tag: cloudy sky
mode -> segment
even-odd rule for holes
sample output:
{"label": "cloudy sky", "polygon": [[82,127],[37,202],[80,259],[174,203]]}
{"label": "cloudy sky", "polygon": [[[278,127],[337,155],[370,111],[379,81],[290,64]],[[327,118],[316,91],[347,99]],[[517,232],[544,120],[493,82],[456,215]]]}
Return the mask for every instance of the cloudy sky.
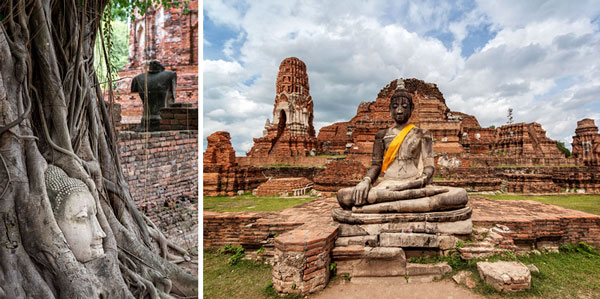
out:
{"label": "cloudy sky", "polygon": [[549,137],[570,144],[578,120],[591,117],[600,126],[600,5],[591,1],[498,1],[458,1],[453,4],[443,1],[283,1],[279,0],[242,1],[206,0],[204,4],[203,45],[203,138],[222,129],[230,132],[234,148],[240,157],[253,146],[253,137],[261,137],[266,118],[271,119],[275,93],[275,82],[279,65],[284,58],[294,56],[306,62],[315,117],[315,129],[353,117],[360,102],[374,101],[379,90],[395,78],[416,78],[437,84],[451,110],[475,115],[483,127],[506,124],[508,108],[512,108],[514,122],[540,122]]}

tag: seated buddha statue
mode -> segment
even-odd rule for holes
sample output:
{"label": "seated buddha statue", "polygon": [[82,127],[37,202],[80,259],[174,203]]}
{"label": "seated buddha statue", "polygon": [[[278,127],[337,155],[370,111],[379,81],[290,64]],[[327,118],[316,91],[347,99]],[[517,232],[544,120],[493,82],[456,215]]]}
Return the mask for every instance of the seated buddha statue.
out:
{"label": "seated buddha statue", "polygon": [[389,107],[392,119],[396,122],[393,127],[379,131],[376,135],[373,147],[372,164],[363,180],[354,187],[345,188],[337,191],[337,200],[342,208],[357,213],[387,213],[424,212],[448,210],[461,208],[465,206],[468,200],[466,191],[461,188],[430,186],[434,171],[433,142],[431,133],[408,123],[414,107],[411,95],[406,90],[397,89],[391,97]]}
{"label": "seated buddha statue", "polygon": [[60,168],[49,164],[45,174],[45,181],[47,193],[49,198],[55,219],[76,259],[80,262],[85,263],[104,256],[103,244],[103,240],[106,236],[97,219],[97,208],[96,203],[86,184],[80,180],[70,177]]}

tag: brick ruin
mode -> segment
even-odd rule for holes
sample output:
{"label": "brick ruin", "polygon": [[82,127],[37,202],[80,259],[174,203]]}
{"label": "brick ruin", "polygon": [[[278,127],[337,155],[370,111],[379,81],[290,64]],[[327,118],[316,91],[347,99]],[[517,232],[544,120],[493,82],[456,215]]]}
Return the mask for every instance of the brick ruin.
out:
{"label": "brick ruin", "polygon": [[208,196],[225,195],[233,195],[240,191],[251,191],[267,180],[260,169],[253,166],[239,166],[236,161],[235,152],[231,144],[231,138],[229,133],[224,131],[218,131],[207,137],[208,144],[203,160],[203,183],[204,185],[203,194]]}
{"label": "brick ruin", "polygon": [[275,156],[282,157],[315,155],[318,146],[313,125],[313,102],[309,92],[309,83],[305,63],[294,56],[283,60],[280,65],[276,85],[276,92],[272,123],[267,118],[262,137],[254,139],[254,145],[247,154],[248,157],[264,157]]}
{"label": "brick ruin", "polygon": [[388,107],[391,95],[398,88],[406,89],[412,95],[415,108],[408,122],[432,132],[434,140],[434,151],[436,155],[436,165],[443,167],[469,167],[472,162],[485,165],[494,164],[497,156],[501,156],[501,161],[511,157],[518,164],[548,164],[552,165],[567,164],[566,160],[556,145],[556,141],[547,138],[540,124],[536,123],[522,123],[505,125],[498,128],[482,128],[475,117],[464,113],[451,111],[446,105],[444,97],[435,84],[415,79],[398,79],[391,82],[379,92],[374,102],[364,102],[359,105],[356,115],[350,121],[337,123],[321,128],[317,138],[322,143],[321,154],[347,154],[348,158],[360,161],[366,166],[370,165],[373,140],[377,131],[393,126]]}
{"label": "brick ruin", "polygon": [[586,165],[600,165],[600,135],[593,119],[584,119],[577,122],[577,127],[575,131],[575,136],[573,136],[572,149],[572,153],[575,159]]}
{"label": "brick ruin", "polygon": [[[183,7],[175,8],[151,8],[144,17],[136,15],[130,26],[129,42],[129,63],[119,73],[120,79],[113,95],[114,102],[110,103],[109,91],[105,91],[105,100],[108,104],[117,133],[119,142],[118,146],[122,168],[132,196],[138,208],[143,212],[174,242],[185,249],[194,250],[197,244],[198,156],[198,114],[197,110],[198,96],[198,0],[190,0],[186,12]],[[177,72],[176,104],[161,109],[160,131],[150,132],[135,132],[131,131],[140,123],[142,112],[142,102],[138,94],[130,92],[131,79],[144,71],[143,63],[156,58],[169,70]]]}
{"label": "brick ruin", "polygon": [[[362,255],[372,247],[365,243],[347,246],[341,253],[339,242],[345,228],[332,223],[330,211],[339,205],[334,197],[326,197],[278,212],[204,212],[203,216],[204,228],[203,232],[204,248],[218,249],[228,244],[243,245],[249,255],[260,248],[265,250],[258,256],[270,260],[274,265],[272,273],[273,288],[279,293],[298,293],[307,294],[321,289],[326,285],[330,275],[328,265],[332,262],[336,262],[338,275],[344,272],[339,261],[342,253],[346,258]],[[488,251],[493,253],[512,252],[528,252],[534,249],[543,250],[556,250],[560,244],[583,242],[595,246],[600,245],[600,216],[532,201],[496,200],[472,196],[467,205],[473,209],[472,221],[477,234],[473,234],[463,241],[464,248],[460,248],[461,255],[469,254],[473,255]],[[398,274],[405,279],[417,281],[431,273],[426,265],[407,262],[400,265],[404,271]],[[380,258],[385,259],[388,252],[382,252]],[[471,245],[485,245],[484,249]],[[385,266],[390,264],[385,262],[384,269],[394,270]]]}
{"label": "brick ruin", "polygon": [[[144,62],[155,59],[160,61],[167,70],[177,72],[176,103],[187,103],[197,108],[198,99],[198,0],[190,0],[187,9],[174,7],[168,8],[161,7],[149,9],[145,16],[140,16],[136,14],[130,25],[129,42],[129,62],[119,73],[119,79],[115,92],[115,102],[122,106],[122,121],[123,129],[130,129],[135,124],[139,124],[142,116],[143,106],[138,94],[130,92],[131,80],[137,75],[145,72]],[[195,113],[197,118],[197,109],[193,109],[191,113]]]}
{"label": "brick ruin", "polygon": [[306,178],[302,177],[296,177],[292,178],[284,178],[272,179],[262,184],[252,193],[257,196],[282,196],[286,197],[295,196],[301,196],[306,194],[312,189],[313,183]]}
{"label": "brick ruin", "polygon": [[324,192],[334,192],[342,188],[354,186],[359,183],[367,172],[367,168],[359,162],[347,159],[337,159],[328,163],[324,171],[323,171],[314,178],[315,185],[315,189]]}
{"label": "brick ruin", "polygon": [[[556,141],[547,137],[546,132],[539,123],[519,123],[502,125],[498,128],[482,128],[475,116],[451,110],[446,104],[443,95],[435,84],[416,79],[395,79],[380,90],[374,102],[362,102],[358,107],[356,115],[348,121],[335,123],[322,128],[315,139],[312,124],[313,106],[310,97],[305,63],[293,57],[284,60],[280,65],[272,123],[267,119],[263,137],[254,139],[254,145],[245,157],[237,157],[238,164],[251,166],[290,165],[306,167],[327,167],[318,176],[310,177],[318,191],[334,192],[340,188],[353,185],[370,165],[374,137],[377,132],[393,125],[388,106],[392,93],[399,88],[405,89],[412,95],[415,108],[408,122],[428,130],[433,134],[436,169],[436,184],[466,188],[471,191],[490,191],[503,190],[511,192],[544,193],[576,190],[580,192],[600,193],[600,180],[591,172],[600,159],[600,135],[592,119],[585,119],[579,122],[573,141],[573,158],[567,158],[559,149]],[[338,158],[312,157],[315,153],[321,155],[346,155],[346,160],[361,163],[365,168],[358,167]],[[515,167],[523,170],[519,173],[511,172]]]}
{"label": "brick ruin", "polygon": [[120,162],[132,197],[139,210],[146,214],[161,230],[171,240],[185,249],[193,250],[197,242],[198,163],[197,159],[198,147],[198,131],[186,130],[188,131],[161,131],[144,133],[127,131],[118,132]]}

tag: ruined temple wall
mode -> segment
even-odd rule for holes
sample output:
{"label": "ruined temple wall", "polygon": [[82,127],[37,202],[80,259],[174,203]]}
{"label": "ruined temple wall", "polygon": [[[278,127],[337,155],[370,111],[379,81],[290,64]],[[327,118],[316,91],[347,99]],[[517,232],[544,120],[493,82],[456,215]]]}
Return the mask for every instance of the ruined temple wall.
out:
{"label": "ruined temple wall", "polygon": [[262,174],[267,178],[293,178],[302,177],[306,178],[311,181],[314,181],[314,178],[324,171],[326,168],[318,167],[261,167]]}
{"label": "ruined temple wall", "polygon": [[577,122],[577,127],[575,131],[575,136],[573,136],[572,149],[572,153],[575,159],[582,164],[589,165],[600,165],[600,135],[598,131],[598,128],[595,124],[594,120],[590,119],[584,119]]}
{"label": "ruined temple wall", "polygon": [[197,201],[198,195],[198,163],[197,159],[198,143],[198,131],[169,131],[167,132],[152,132],[148,133],[124,132],[119,132],[119,148],[123,172],[129,185],[132,196],[138,206],[143,209],[146,205],[159,206],[169,199],[186,198]]}
{"label": "ruined temple wall", "polygon": [[176,244],[185,249],[193,250],[197,244],[198,237],[197,206],[198,194],[197,131],[170,131],[166,132],[138,133],[134,132],[119,132],[119,153],[124,175],[137,208],[156,224],[163,234]]}
{"label": "ruined temple wall", "polygon": [[122,105],[123,124],[139,123],[143,112],[142,103],[137,93],[130,93],[131,80],[137,75],[145,72],[143,65],[144,61],[155,59],[159,60],[166,70],[177,72],[176,102],[187,103],[197,107],[198,101],[198,0],[190,0],[187,8],[167,8],[150,9],[144,17],[136,16],[130,25],[129,32],[129,62],[119,73],[119,79],[115,92],[115,101]]}
{"label": "ruined temple wall", "polygon": [[340,123],[336,123],[332,125],[321,128],[317,137],[318,141],[322,144],[319,153],[329,155],[341,155],[345,153],[346,149],[346,145],[352,142],[352,132],[348,129],[349,122],[342,122]]}
{"label": "ruined temple wall", "polygon": [[230,141],[231,139],[230,134],[225,131],[217,131],[207,137],[207,148],[203,155],[203,167],[221,165],[225,168],[234,167],[237,163],[235,153],[235,151]]}
{"label": "ruined temple wall", "polygon": [[251,166],[245,165],[240,166],[237,162],[229,133],[225,131],[219,131],[212,134],[207,137],[207,148],[203,155],[203,194],[208,196],[225,195],[233,195],[240,191],[248,192],[254,189],[267,180],[263,174],[261,169]]}
{"label": "ruined temple wall", "polygon": [[[496,181],[500,180],[507,184],[504,191],[511,192],[536,193],[554,193],[568,191],[572,192],[577,191],[592,194],[596,194],[600,193],[600,167],[596,166],[587,166],[583,167],[571,166],[553,166],[547,167],[522,166],[518,167],[470,167],[448,168],[436,168],[435,175],[444,179],[434,183],[442,185],[447,185],[463,187],[475,184],[493,186],[495,187],[489,190],[500,190],[501,186]],[[446,183],[451,180],[451,184]]]}
{"label": "ruined temple wall", "polygon": [[261,169],[250,166],[244,166],[224,167],[221,165],[215,165],[211,166],[203,166],[203,194],[206,196],[226,195],[231,196],[236,195],[239,191],[246,192],[250,192],[267,180]]}
{"label": "ruined temple wall", "polygon": [[326,157],[299,156],[284,157],[270,156],[268,157],[238,157],[236,158],[238,165],[243,166],[265,166],[272,165],[295,166],[316,167],[320,167],[325,165],[330,158]]}

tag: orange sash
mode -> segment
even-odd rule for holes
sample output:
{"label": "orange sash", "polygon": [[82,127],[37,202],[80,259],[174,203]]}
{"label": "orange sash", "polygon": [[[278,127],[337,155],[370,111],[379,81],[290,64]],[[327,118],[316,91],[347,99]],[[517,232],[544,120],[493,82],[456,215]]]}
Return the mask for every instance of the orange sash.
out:
{"label": "orange sash", "polygon": [[396,158],[398,151],[402,144],[406,136],[415,126],[411,124],[412,125],[408,125],[399,132],[393,140],[388,148],[385,153],[382,167],[381,172],[382,173],[386,171],[388,167],[393,161]]}

